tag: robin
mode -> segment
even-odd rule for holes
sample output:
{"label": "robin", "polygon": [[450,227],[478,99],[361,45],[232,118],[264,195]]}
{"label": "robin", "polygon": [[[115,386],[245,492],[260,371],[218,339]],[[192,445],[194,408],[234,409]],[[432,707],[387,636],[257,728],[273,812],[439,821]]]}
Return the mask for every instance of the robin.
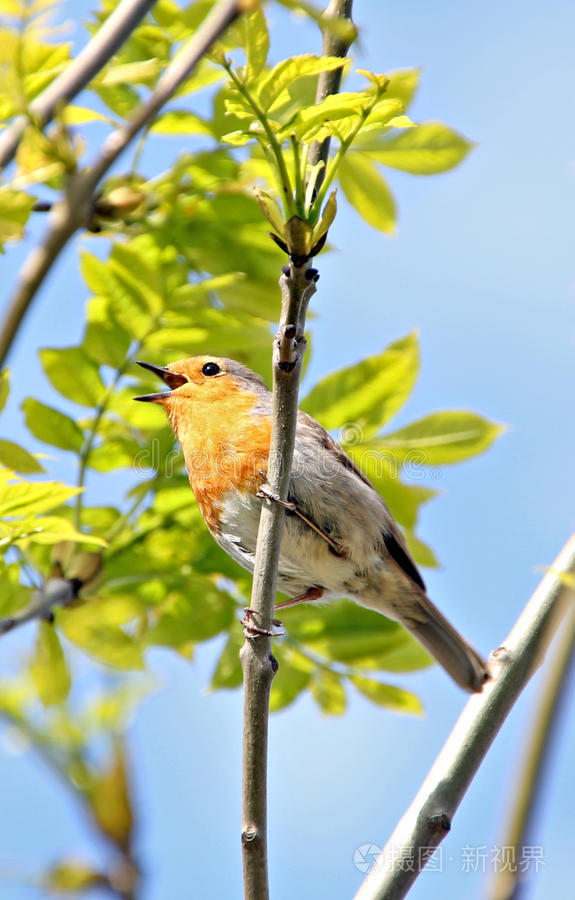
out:
{"label": "robin", "polygon": [[[425,647],[463,689],[479,692],[487,677],[486,663],[427,598],[425,585],[400,530],[379,493],[352,460],[319,423],[300,410],[298,417],[293,465],[279,561],[278,588],[290,598],[275,609],[302,603],[346,597],[399,622]],[[265,487],[272,421],[272,394],[259,376],[235,360],[201,355],[174,362],[164,367],[142,362],[142,366],[160,377],[170,390],[134,398],[163,405],[183,452],[191,486],[206,524],[218,544],[243,567],[253,572],[262,497],[274,498]]]}

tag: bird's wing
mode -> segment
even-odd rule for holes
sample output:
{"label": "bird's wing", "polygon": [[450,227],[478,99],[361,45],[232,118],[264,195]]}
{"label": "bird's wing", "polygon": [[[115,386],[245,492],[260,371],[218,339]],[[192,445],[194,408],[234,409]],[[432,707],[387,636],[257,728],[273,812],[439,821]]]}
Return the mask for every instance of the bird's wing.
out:
{"label": "bird's wing", "polygon": [[[303,504],[305,515],[312,519],[319,530],[330,532],[330,523],[322,522],[317,512],[319,504],[314,503],[313,489],[318,487],[305,477],[305,471],[298,471],[298,467],[306,466],[306,456],[308,466],[314,466],[314,473],[321,481],[325,480],[326,490],[322,496],[322,508],[337,506],[338,520],[342,515],[341,504],[347,502],[348,509],[365,503],[367,540],[369,534],[374,535],[374,539],[383,544],[389,555],[407,577],[425,592],[425,584],[411,555],[402,532],[382,498],[367,477],[341,447],[319,423],[301,410],[298,414],[298,426],[292,479],[297,496],[293,498],[297,504]],[[315,459],[310,456],[308,447],[316,457],[325,457],[327,471],[323,474]],[[343,469],[347,477],[332,477],[341,474]],[[325,479],[320,478],[325,473]]]}

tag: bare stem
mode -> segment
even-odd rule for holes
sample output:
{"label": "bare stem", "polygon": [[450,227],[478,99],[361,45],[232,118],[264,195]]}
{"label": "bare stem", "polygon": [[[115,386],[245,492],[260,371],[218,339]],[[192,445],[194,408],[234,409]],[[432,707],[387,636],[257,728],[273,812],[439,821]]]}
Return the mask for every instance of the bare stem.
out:
{"label": "bare stem", "polygon": [[[331,70],[319,74],[316,96],[316,103],[322,102],[329,95],[339,92],[343,72],[342,68]],[[338,37],[329,29],[324,29],[322,55],[329,56],[345,57],[353,41],[353,37],[348,38]],[[324,167],[317,177],[315,188],[315,192],[319,191],[322,183],[329,154],[330,138],[328,137],[321,142],[314,142],[311,147],[309,157],[309,164],[312,168],[320,161],[324,162]],[[332,17],[336,16],[351,21],[353,0],[330,0],[324,15]]]}
{"label": "bare stem", "polygon": [[0,136],[0,168],[6,167],[12,159],[31,116],[43,126],[51,121],[59,105],[68,103],[83,89],[117,51],[141,21],[154,4],[154,0],[121,0],[94,36],[73,61],[30,105],[28,115],[19,116]]}
{"label": "bare stem", "polygon": [[[267,744],[270,688],[278,666],[271,652],[271,637],[259,634],[257,638],[247,638],[240,654],[244,676],[243,792],[242,837],[244,880],[244,895],[247,900],[267,900],[269,895],[267,865]],[[301,267],[287,266],[280,280],[282,296],[282,310],[280,326],[274,345],[273,378],[273,420],[267,479],[271,491],[283,500],[287,499],[296,433],[299,383],[305,346],[304,328],[307,305],[315,289],[315,272],[309,269],[309,263]],[[272,501],[262,501],[251,602],[256,624],[271,630],[285,508]]]}
{"label": "bare stem", "polygon": [[529,724],[529,744],[517,786],[513,793],[513,807],[502,845],[510,858],[502,860],[502,865],[493,880],[489,894],[490,900],[517,900],[522,890],[521,872],[519,864],[532,821],[535,808],[538,800],[563,702],[566,696],[570,673],[575,665],[575,609],[572,609],[565,624],[542,691],[538,711]]}
{"label": "bare stem", "polygon": [[136,136],[171,98],[179,86],[191,73],[213,44],[249,4],[247,0],[220,0],[165,72],[149,100],[138,107],[130,121],[107,138],[92,166],[74,176],[65,197],[52,211],[48,231],[41,245],[33,250],[25,262],[9,304],[5,322],[0,333],[0,367],[2,367],[23,319],[43,280],[75,231],[86,224],[90,213],[92,201],[99,183],[114,163]]}
{"label": "bare stem", "polygon": [[[546,574],[503,645],[491,654],[491,677],[481,692],[470,699],[415,799],[399,823],[375,865],[356,895],[356,900],[397,900],[404,897],[424,867],[427,858],[450,830],[452,818],[483,759],[518,697],[533,673],[541,663],[548,645],[572,599],[573,593],[564,580],[553,572],[575,574],[575,535],[573,535],[559,555],[552,569]],[[407,860],[413,861],[413,865],[406,865]]]}

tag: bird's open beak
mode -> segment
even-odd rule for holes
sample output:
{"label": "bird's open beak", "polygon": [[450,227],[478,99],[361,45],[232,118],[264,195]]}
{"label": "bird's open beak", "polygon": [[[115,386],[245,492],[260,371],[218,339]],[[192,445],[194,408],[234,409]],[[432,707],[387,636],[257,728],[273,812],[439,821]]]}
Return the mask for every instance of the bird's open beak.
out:
{"label": "bird's open beak", "polygon": [[[171,391],[179,387],[188,382],[188,378],[182,374],[171,372],[168,368],[141,361],[136,361],[138,365],[152,372],[163,380],[167,384]],[[139,396],[132,399],[143,402],[148,402],[163,403],[166,398],[170,396],[170,392],[162,392]]]}

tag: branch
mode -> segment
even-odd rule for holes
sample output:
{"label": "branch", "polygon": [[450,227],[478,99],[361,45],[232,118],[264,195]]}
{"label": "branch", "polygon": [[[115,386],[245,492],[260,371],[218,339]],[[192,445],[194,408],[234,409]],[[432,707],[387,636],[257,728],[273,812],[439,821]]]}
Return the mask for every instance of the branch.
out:
{"label": "branch", "polygon": [[142,128],[146,126],[170,99],[180,85],[191,73],[212,45],[242,12],[252,7],[254,0],[220,0],[165,72],[149,100],[138,107],[130,121],[108,137],[93,165],[74,176],[63,200],[55,206],[51,214],[49,228],[42,244],[31,252],[24,265],[9,304],[5,322],[0,335],[0,367],[2,367],[27,310],[52,266],[75,231],[84,226],[90,217],[93,198],[100,181]]}
{"label": "branch", "polygon": [[538,711],[534,719],[535,727],[529,726],[530,740],[518,785],[513,794],[513,809],[502,845],[508,854],[494,878],[489,895],[493,900],[514,900],[518,895],[521,885],[521,875],[519,862],[526,837],[529,833],[534,811],[539,795],[562,704],[566,697],[570,674],[575,664],[575,609],[572,609],[564,628],[542,692]]}
{"label": "branch", "polygon": [[[341,68],[330,71],[321,72],[319,76],[315,102],[317,104],[325,100],[328,95],[338,93],[340,88],[343,70]],[[331,29],[325,29],[323,36],[322,56],[330,56],[345,57],[354,39],[351,34],[349,38],[337,37]],[[314,196],[317,195],[325,176],[325,166],[328,160],[330,144],[330,136],[320,142],[314,142],[310,148],[309,163],[311,168],[321,161],[325,164],[318,174],[314,190]],[[331,17],[337,16],[351,22],[352,10],[352,0],[331,0],[324,14]]]}
{"label": "branch", "polygon": [[81,584],[76,580],[57,577],[51,577],[42,588],[34,591],[29,606],[9,617],[0,619],[0,636],[36,619],[47,621],[53,621],[53,609],[58,606],[66,607],[76,599],[77,593]]}
{"label": "branch", "polygon": [[[244,687],[243,773],[242,784],[242,839],[245,900],[266,900],[269,896],[267,853],[267,750],[270,689],[278,665],[272,654],[271,634],[285,507],[272,499],[263,499],[255,558],[250,613],[261,633],[246,631],[246,641],[240,653]],[[282,304],[279,330],[274,341],[272,429],[267,478],[270,496],[285,502],[288,496],[296,433],[299,385],[306,342],[304,334],[307,308],[319,276],[310,266],[310,258],[292,256],[280,279]],[[349,18],[351,11],[351,1],[331,0],[327,12]],[[340,79],[324,82],[320,99],[338,90]],[[328,44],[327,32],[324,36],[324,53]],[[348,46],[341,45],[341,55],[345,55]],[[326,159],[330,143],[325,147]]]}
{"label": "branch", "polygon": [[[267,865],[267,745],[270,689],[278,665],[271,653],[271,635],[259,634],[254,637],[248,637],[240,653],[244,679],[243,783],[242,796],[242,838],[244,881],[245,900],[265,900],[269,895]],[[296,431],[299,384],[306,342],[304,332],[307,305],[315,289],[316,272],[309,267],[309,261],[299,268],[292,264],[284,269],[280,282],[282,297],[282,310],[279,330],[274,343],[272,433],[267,478],[271,493],[285,501],[288,494]],[[251,607],[258,626],[271,632],[276,591],[278,565],[285,510],[280,503],[263,500],[255,559]]]}
{"label": "branch", "polygon": [[424,867],[433,850],[450,830],[452,818],[483,759],[518,697],[535,670],[541,663],[548,645],[568,607],[571,593],[560,573],[575,574],[575,535],[573,535],[559,555],[550,572],[546,574],[503,645],[491,654],[492,677],[480,692],[470,699],[415,799],[399,823],[375,865],[356,895],[355,900],[397,900],[404,897]]}
{"label": "branch", "polygon": [[29,106],[28,114],[19,116],[0,137],[0,168],[7,166],[14,156],[21,138],[31,118],[39,122],[42,127],[51,121],[58,107],[71,101],[105,65],[135,29],[153,5],[156,0],[122,0],[108,17],[95,35],[70,64]]}

